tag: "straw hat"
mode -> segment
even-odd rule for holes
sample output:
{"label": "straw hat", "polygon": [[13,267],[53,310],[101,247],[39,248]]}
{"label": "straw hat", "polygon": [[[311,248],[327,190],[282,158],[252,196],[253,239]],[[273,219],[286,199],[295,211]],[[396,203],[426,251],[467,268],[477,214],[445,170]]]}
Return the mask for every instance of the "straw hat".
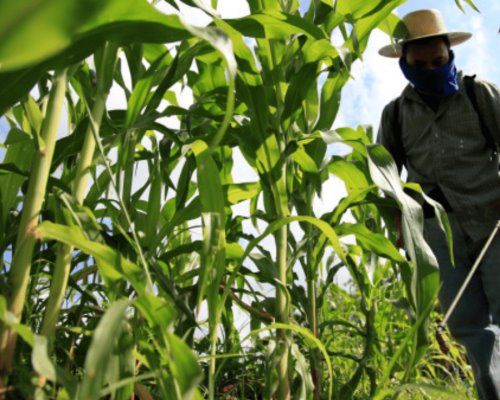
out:
{"label": "straw hat", "polygon": [[386,45],[379,50],[380,55],[387,57],[399,58],[402,54],[402,45],[406,43],[420,39],[444,35],[448,37],[451,46],[461,44],[470,38],[473,34],[466,32],[448,32],[445,26],[443,18],[440,12],[435,9],[425,9],[412,12],[403,17],[402,22],[406,29],[407,33],[405,38],[396,42],[395,44]]}

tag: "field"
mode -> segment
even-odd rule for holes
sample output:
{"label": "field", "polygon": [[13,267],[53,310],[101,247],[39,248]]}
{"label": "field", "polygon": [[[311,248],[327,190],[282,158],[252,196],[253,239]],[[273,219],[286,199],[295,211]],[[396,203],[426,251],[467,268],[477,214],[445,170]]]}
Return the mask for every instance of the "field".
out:
{"label": "field", "polygon": [[[406,191],[421,192],[419,187],[401,182],[394,161],[383,147],[374,143],[372,128],[363,126],[332,129],[353,62],[361,58],[373,30],[380,29],[396,39],[405,35],[393,10],[405,0],[311,1],[306,11],[300,14],[298,0],[248,0],[251,15],[237,19],[220,19],[215,11],[218,1],[181,0],[213,18],[209,27],[195,27],[146,0],[26,0],[22,2],[0,2],[0,114],[8,132],[0,154],[0,382],[0,398],[11,399],[339,399],[473,399],[476,394],[464,353],[441,327],[436,299],[439,283],[436,261],[423,239],[421,207]],[[338,178],[347,195],[321,215],[313,206],[331,175]],[[407,253],[398,248],[393,216],[400,210]],[[126,108],[112,108],[109,98],[111,90],[125,98]],[[347,155],[332,155],[328,146],[340,142],[351,149]],[[178,98],[184,87],[193,93],[193,102],[186,107]],[[252,169],[255,180],[241,180],[242,168]],[[335,34],[343,38],[343,46],[334,46],[329,39]],[[435,209],[448,227],[444,209],[436,203]],[[173,9],[179,2],[165,0]]]}

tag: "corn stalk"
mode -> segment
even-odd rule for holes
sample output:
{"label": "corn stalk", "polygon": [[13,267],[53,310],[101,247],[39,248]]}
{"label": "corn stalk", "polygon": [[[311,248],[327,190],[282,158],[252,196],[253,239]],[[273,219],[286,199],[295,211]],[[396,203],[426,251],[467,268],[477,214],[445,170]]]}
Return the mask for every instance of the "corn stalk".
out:
{"label": "corn stalk", "polygon": [[[61,117],[63,111],[64,99],[67,83],[67,69],[55,73],[46,115],[42,125],[40,140],[30,176],[28,189],[21,217],[20,225],[16,241],[9,279],[12,290],[10,294],[8,306],[11,313],[19,320],[22,316],[27,287],[29,282],[32,257],[36,241],[36,229],[45,197],[46,189]],[[0,377],[5,380],[11,369],[16,343],[16,330],[3,325],[0,339],[0,353],[2,357],[0,361]]]}
{"label": "corn stalk", "polygon": [[[82,205],[84,198],[93,158],[95,153],[96,143],[93,132],[99,132],[101,122],[106,106],[106,99],[112,83],[112,76],[117,55],[117,49],[115,45],[107,43],[104,48],[101,60],[101,64],[97,69],[99,74],[97,84],[98,84],[95,96],[95,101],[92,110],[88,128],[85,134],[84,142],[76,169],[76,173],[73,185],[72,193],[78,205]],[[57,320],[66,289],[71,265],[71,255],[73,251],[73,247],[65,244],[60,244],[57,253],[53,277],[52,277],[50,294],[48,300],[41,329],[41,334],[52,338],[55,329]]]}

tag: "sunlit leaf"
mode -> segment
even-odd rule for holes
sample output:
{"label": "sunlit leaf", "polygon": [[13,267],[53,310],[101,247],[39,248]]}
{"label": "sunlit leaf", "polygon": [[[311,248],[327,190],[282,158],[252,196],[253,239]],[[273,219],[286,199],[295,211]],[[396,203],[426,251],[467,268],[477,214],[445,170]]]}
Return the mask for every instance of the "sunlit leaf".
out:
{"label": "sunlit leaf", "polygon": [[370,231],[365,225],[344,223],[336,227],[336,231],[339,236],[354,234],[358,242],[365,250],[370,251],[380,256],[392,259],[398,262],[406,262],[405,258],[401,255],[397,249],[384,235]]}
{"label": "sunlit leaf", "polygon": [[122,322],[127,308],[130,304],[128,300],[119,300],[111,305],[101,319],[93,334],[92,341],[89,347],[85,360],[85,372],[77,394],[77,399],[85,400],[98,397],[98,394],[104,382],[107,365],[116,343]]}
{"label": "sunlit leaf", "polygon": [[281,38],[300,33],[304,34],[314,39],[323,39],[327,37],[321,29],[305,20],[295,16],[275,11],[268,10],[261,14],[253,14],[243,18],[231,20],[226,20],[231,26],[240,32],[245,36],[260,38],[274,39]]}
{"label": "sunlit leaf", "polygon": [[68,226],[60,225],[45,221],[37,227],[40,237],[46,240],[55,240],[75,247],[92,256],[96,259],[101,274],[107,279],[114,281],[125,277],[141,293],[144,289],[146,284],[144,273],[137,265],[127,260],[117,251],[107,246],[100,243],[90,241],[85,237],[83,232],[76,226]]}
{"label": "sunlit leaf", "polygon": [[[434,302],[439,288],[437,261],[433,253],[423,236],[423,213],[420,205],[404,192],[395,162],[385,148],[380,145],[372,145],[367,147],[369,158],[369,166],[372,179],[386,195],[392,197],[399,203],[402,213],[402,228],[405,245],[414,266],[414,272],[412,280],[412,287],[416,301],[415,305],[419,316],[430,311],[429,304]],[[426,343],[426,324],[424,323],[419,331],[419,345],[423,347]]]}
{"label": "sunlit leaf", "polygon": [[225,189],[227,192],[227,198],[230,204],[236,204],[254,197],[261,191],[260,182],[250,182],[246,183],[231,184],[226,186]]}
{"label": "sunlit leaf", "polygon": [[114,0],[103,3],[93,0],[47,0],[41,3],[35,0],[29,2],[17,3],[3,2],[0,6],[1,23],[0,38],[0,71],[5,71],[26,67],[43,61],[64,51],[68,62],[74,63],[77,58],[83,58],[97,48],[106,40],[117,39],[121,42],[134,41],[138,40],[160,42],[174,41],[188,37],[188,33],[184,29],[177,16],[165,16],[144,0]]}
{"label": "sunlit leaf", "polygon": [[168,338],[172,360],[171,367],[173,370],[173,374],[178,384],[182,398],[187,399],[194,398],[192,397],[197,390],[197,386],[200,382],[202,378],[202,370],[192,352],[190,348],[179,338],[171,333]]}
{"label": "sunlit leaf", "polygon": [[48,379],[54,382],[56,381],[56,370],[53,364],[48,355],[48,342],[46,336],[34,335],[34,341],[31,361],[34,369],[39,375]]}

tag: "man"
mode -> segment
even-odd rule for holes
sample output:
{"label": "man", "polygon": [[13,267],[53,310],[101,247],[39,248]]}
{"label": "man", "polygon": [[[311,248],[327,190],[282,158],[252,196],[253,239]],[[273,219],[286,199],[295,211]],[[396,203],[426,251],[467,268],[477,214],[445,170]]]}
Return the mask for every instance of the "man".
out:
{"label": "man", "polygon": [[[401,169],[402,165],[406,166],[409,182],[419,183],[425,192],[444,206],[449,215],[454,241],[455,267],[451,264],[445,236],[435,220],[432,208],[424,205],[425,236],[438,260],[442,285],[438,299],[444,312],[448,309],[485,243],[500,217],[500,188],[499,159],[491,142],[500,143],[500,90],[492,84],[476,80],[472,82],[477,106],[477,112],[464,87],[464,78],[454,65],[454,54],[450,47],[463,43],[471,37],[471,33],[447,31],[440,13],[436,10],[418,10],[402,18],[407,30],[406,40],[379,49],[382,56],[398,58],[402,72],[410,83],[398,98],[387,105],[383,111],[378,139],[391,153]],[[465,346],[473,369],[480,399],[487,400],[500,399],[500,235],[497,234],[448,323],[452,335]]]}

